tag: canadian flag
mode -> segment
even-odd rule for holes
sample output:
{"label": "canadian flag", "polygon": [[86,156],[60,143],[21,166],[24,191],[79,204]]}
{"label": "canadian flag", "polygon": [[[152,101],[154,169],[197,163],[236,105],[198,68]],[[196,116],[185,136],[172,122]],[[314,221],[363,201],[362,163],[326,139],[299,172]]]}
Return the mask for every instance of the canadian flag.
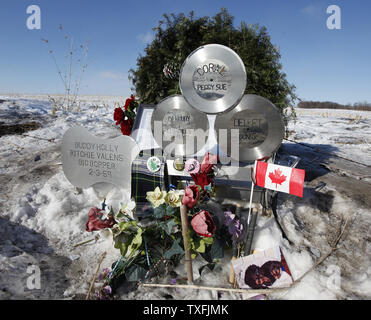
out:
{"label": "canadian flag", "polygon": [[292,194],[303,198],[303,189],[305,174],[305,170],[282,166],[260,161],[255,161],[255,176],[256,184],[261,187],[277,191]]}

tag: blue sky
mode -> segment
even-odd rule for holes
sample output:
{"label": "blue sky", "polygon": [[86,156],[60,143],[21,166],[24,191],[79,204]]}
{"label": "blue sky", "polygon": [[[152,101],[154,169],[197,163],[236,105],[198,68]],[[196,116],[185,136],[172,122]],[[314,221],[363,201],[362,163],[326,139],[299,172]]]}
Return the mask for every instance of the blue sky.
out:
{"label": "blue sky", "polygon": [[[82,82],[81,94],[129,95],[131,85],[127,78],[128,70],[135,67],[137,57],[144,52],[144,48],[153,38],[152,28],[157,25],[163,13],[188,13],[193,9],[196,16],[212,16],[225,6],[235,18],[234,25],[239,25],[242,20],[248,23],[257,23],[267,27],[273,43],[280,47],[282,66],[290,83],[296,84],[298,96],[305,100],[335,101],[341,103],[352,103],[366,100],[371,102],[371,1],[365,0],[322,1],[286,0],[187,0],[140,0],[136,1],[116,0],[1,0],[0,9],[0,93],[63,93],[63,86],[47,47],[41,38],[47,39],[54,50],[58,62],[63,70],[66,43],[63,35],[73,36],[75,43],[89,42],[88,67]],[[327,7],[334,4],[341,8],[342,30],[330,30],[326,27]],[[26,8],[33,3],[41,8],[41,30],[28,30],[26,26],[27,15]],[[63,25],[63,31],[58,30],[59,23]]]}

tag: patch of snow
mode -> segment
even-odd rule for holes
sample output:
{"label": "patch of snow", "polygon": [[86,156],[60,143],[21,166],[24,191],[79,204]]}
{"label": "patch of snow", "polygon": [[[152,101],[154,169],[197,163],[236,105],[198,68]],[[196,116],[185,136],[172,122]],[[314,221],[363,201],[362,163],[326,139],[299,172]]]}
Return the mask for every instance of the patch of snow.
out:
{"label": "patch of snow", "polygon": [[[130,196],[127,190],[109,189],[98,185],[78,192],[64,176],[61,165],[60,146],[63,135],[71,126],[81,125],[97,136],[114,138],[122,133],[112,120],[115,103],[124,103],[124,97],[81,97],[81,111],[66,112],[58,111],[56,116],[51,116],[51,104],[45,96],[0,96],[7,101],[0,104],[0,113],[7,123],[17,123],[18,116],[23,114],[25,119],[40,121],[42,127],[22,135],[7,135],[0,137],[0,190],[1,194],[0,225],[0,299],[18,298],[25,299],[51,298],[60,299],[80,298],[85,296],[101,255],[106,252],[101,268],[109,267],[121,255],[113,246],[112,237],[108,231],[88,233],[84,230],[89,209],[94,206],[100,206],[104,199],[116,212],[121,203],[127,202]],[[278,210],[280,221],[293,245],[283,238],[273,217],[259,216],[254,236],[253,248],[263,250],[279,244],[295,280],[311,268],[320,256],[327,253],[342,221],[349,216],[354,217],[341,247],[321,265],[307,275],[291,289],[269,294],[269,299],[318,299],[371,298],[370,237],[371,220],[368,208],[361,207],[354,201],[340,194],[329,185],[318,191],[306,191],[303,199],[284,195],[280,196]],[[340,110],[312,110],[299,109],[297,123],[290,123],[289,129],[297,141],[367,164],[371,164],[371,112]],[[163,299],[170,297],[177,299],[218,299],[217,293],[213,291],[161,288],[156,289],[140,287],[136,290],[118,293],[121,299]],[[194,261],[195,284],[207,286],[231,287],[228,282],[231,254],[228,250],[213,272],[205,270],[200,277],[197,270],[206,262],[201,259]],[[30,264],[41,267],[41,290],[27,290],[27,269]],[[332,275],[331,266],[339,267],[341,275],[340,287],[328,285]],[[221,299],[247,299],[252,295],[222,292]],[[186,276],[183,262],[175,270],[181,278]],[[100,235],[99,240],[75,247],[79,243],[94,238],[96,234]],[[169,276],[152,280],[171,283]],[[41,159],[35,161],[37,154]],[[354,277],[353,270],[358,270]]]}

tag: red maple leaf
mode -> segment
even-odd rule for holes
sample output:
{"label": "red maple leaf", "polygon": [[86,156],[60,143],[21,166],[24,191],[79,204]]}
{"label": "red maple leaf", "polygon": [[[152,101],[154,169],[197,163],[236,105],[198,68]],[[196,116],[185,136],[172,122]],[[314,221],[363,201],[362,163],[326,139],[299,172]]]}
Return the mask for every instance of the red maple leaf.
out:
{"label": "red maple leaf", "polygon": [[271,179],[272,183],[275,183],[277,189],[277,185],[279,184],[281,185],[285,180],[286,182],[286,176],[284,175],[282,175],[282,171],[278,168],[273,172],[269,173],[269,178]]}

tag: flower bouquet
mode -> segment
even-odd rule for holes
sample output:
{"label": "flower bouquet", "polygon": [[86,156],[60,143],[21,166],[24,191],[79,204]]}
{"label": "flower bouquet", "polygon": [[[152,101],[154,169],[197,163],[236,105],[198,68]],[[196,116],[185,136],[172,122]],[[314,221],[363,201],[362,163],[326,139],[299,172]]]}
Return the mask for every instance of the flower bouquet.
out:
{"label": "flower bouquet", "polygon": [[136,110],[138,106],[138,104],[135,100],[135,96],[131,94],[130,98],[126,99],[125,105],[122,107],[124,108],[120,107],[115,108],[114,113],[113,119],[116,121],[116,125],[120,125],[120,128],[123,135],[130,135],[134,122],[136,114]]}
{"label": "flower bouquet", "polygon": [[207,153],[201,163],[199,172],[192,174],[193,183],[189,184],[184,190],[171,189],[167,191],[158,187],[147,193],[147,199],[154,212],[149,223],[143,223],[134,218],[136,202],[132,201],[122,205],[118,212],[114,215],[112,208],[106,212],[97,208],[92,208],[89,213],[89,219],[86,230],[93,231],[104,229],[111,230],[114,242],[114,247],[120,251],[120,258],[112,264],[111,270],[105,277],[104,287],[98,292],[97,296],[107,298],[108,293],[112,294],[123,281],[144,281],[154,276],[170,274],[185,255],[182,232],[182,225],[180,209],[182,205],[186,206],[188,223],[191,227],[187,231],[188,246],[191,258],[195,259],[199,255],[207,262],[199,270],[200,274],[206,266],[212,271],[219,259],[223,257],[223,251],[226,246],[231,246],[233,241],[239,237],[242,231],[242,227],[235,216],[231,213],[224,213],[221,208],[217,208],[211,200],[214,188],[214,166],[217,162],[217,156]]}

